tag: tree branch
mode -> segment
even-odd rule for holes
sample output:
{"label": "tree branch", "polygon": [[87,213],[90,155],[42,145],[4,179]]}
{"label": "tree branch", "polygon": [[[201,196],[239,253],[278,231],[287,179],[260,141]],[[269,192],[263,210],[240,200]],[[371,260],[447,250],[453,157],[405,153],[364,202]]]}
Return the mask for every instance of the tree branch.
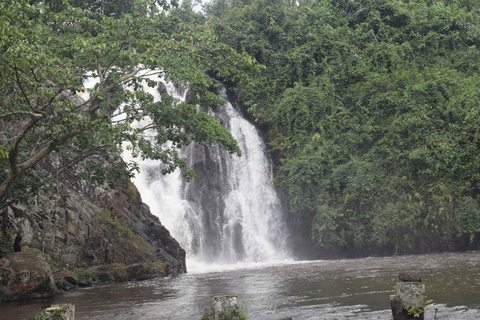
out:
{"label": "tree branch", "polygon": [[94,55],[95,59],[95,65],[98,75],[100,79],[100,84],[101,86],[104,82],[104,77],[98,58],[96,54]]}
{"label": "tree branch", "polygon": [[[59,174],[61,174],[66,171],[72,166],[75,165],[89,157],[100,153],[98,152],[106,149],[107,145],[103,145],[92,149],[88,150],[75,158],[69,161],[59,169]],[[48,177],[48,178],[52,178],[52,174]]]}
{"label": "tree branch", "polygon": [[29,115],[34,118],[41,118],[45,115],[38,113],[31,112],[25,111],[15,111],[17,112],[13,112],[5,114],[0,115],[0,119],[3,118],[11,116],[20,115]]}
{"label": "tree branch", "polygon": [[18,70],[16,66],[16,64],[14,67],[17,83],[19,86],[24,97],[31,109],[38,112],[32,105],[23,87],[19,77]]}
{"label": "tree branch", "polygon": [[[26,170],[31,168],[46,156],[54,150],[51,146],[44,147],[44,148],[38,152],[28,160],[18,166],[18,174],[20,174]],[[58,145],[62,145],[74,137],[85,131],[76,129],[71,132],[70,132],[59,137],[57,141],[58,141]]]}

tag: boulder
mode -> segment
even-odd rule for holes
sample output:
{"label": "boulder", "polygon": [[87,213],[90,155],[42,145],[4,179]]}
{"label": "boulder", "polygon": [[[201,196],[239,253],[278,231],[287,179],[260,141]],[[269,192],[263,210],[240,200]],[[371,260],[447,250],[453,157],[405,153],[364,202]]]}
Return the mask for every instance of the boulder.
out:
{"label": "boulder", "polygon": [[27,249],[23,251],[11,254],[9,258],[3,258],[0,262],[0,299],[3,301],[8,301],[22,299],[30,299],[51,297],[56,293],[57,289],[55,285],[50,267],[45,259],[44,255],[39,249]]}
{"label": "boulder", "polygon": [[77,287],[85,287],[90,285],[91,284],[76,274],[68,270],[62,270],[60,271],[55,273],[54,275],[55,283],[58,289],[66,291],[73,289]]}
{"label": "boulder", "polygon": [[405,282],[417,282],[421,283],[422,281],[422,277],[420,274],[414,273],[399,273],[398,276],[399,280]]}

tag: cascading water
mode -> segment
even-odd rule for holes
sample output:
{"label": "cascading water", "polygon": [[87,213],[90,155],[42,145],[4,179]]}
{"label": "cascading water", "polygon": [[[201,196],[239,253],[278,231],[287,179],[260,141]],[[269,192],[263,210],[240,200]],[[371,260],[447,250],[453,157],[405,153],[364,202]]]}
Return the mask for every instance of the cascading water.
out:
{"label": "cascading water", "polygon": [[[195,143],[183,148],[180,153],[200,177],[189,183],[184,181],[179,170],[165,176],[161,174],[162,164],[156,161],[139,161],[140,171],[134,181],[141,193],[143,201],[150,206],[152,213],[158,216],[162,222],[187,252],[187,259],[205,263],[257,262],[281,260],[288,258],[286,246],[286,231],[280,202],[271,184],[273,178],[271,162],[266,152],[265,145],[255,127],[245,119],[228,101],[215,115],[216,119],[228,129],[237,140],[243,153],[241,157],[232,155],[216,146],[202,146]],[[186,93],[176,89],[172,83],[163,84],[169,94],[184,100]],[[146,88],[156,99],[160,99],[158,89]]]}

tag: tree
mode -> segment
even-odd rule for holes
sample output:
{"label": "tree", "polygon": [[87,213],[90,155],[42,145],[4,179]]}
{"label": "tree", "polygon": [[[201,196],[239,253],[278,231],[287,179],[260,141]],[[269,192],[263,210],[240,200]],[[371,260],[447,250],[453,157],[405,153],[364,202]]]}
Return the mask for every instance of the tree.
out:
{"label": "tree", "polygon": [[337,0],[302,1],[298,2],[254,0],[239,6],[230,0],[213,0],[206,8],[207,17],[222,41],[253,56],[266,67],[265,71],[251,78],[252,86],[236,90],[243,104],[265,131],[276,166],[275,184],[288,205],[292,220],[308,236],[320,247],[351,253],[394,252],[399,243],[403,252],[453,249],[463,247],[477,248],[480,238],[478,212],[480,200],[480,102],[478,91],[480,80],[480,37],[478,1],[380,0],[359,1]]}
{"label": "tree", "polygon": [[[68,151],[68,161],[62,165],[67,166],[95,155],[107,158],[120,154],[127,142],[133,154],[145,158],[162,160],[166,167],[165,172],[170,172],[179,167],[187,179],[193,178],[194,173],[178,155],[177,148],[193,141],[200,143],[215,143],[232,153],[242,154],[235,139],[207,113],[198,111],[196,105],[201,105],[204,110],[216,109],[223,100],[213,93],[213,83],[208,74],[246,84],[247,73],[258,69],[255,60],[220,43],[209,29],[204,26],[192,27],[182,22],[174,11],[168,14],[157,6],[157,1],[140,0],[130,1],[128,10],[108,15],[91,6],[73,6],[65,0],[60,6],[57,1],[47,2],[4,0],[0,5],[0,211],[13,202],[22,200],[25,191],[34,192],[35,188],[26,189],[22,182],[39,162],[53,152]],[[155,102],[152,95],[145,91],[143,83],[155,88],[159,76],[192,90],[193,103],[189,104],[177,100],[167,94],[162,94],[162,101]],[[99,78],[95,88],[86,90],[83,83],[89,77]],[[82,102],[75,98],[74,94],[87,91],[90,97]],[[126,174],[136,167],[132,164],[127,164]],[[146,124],[137,127],[131,126],[134,121]],[[161,147],[168,141],[172,142],[170,147]]]}

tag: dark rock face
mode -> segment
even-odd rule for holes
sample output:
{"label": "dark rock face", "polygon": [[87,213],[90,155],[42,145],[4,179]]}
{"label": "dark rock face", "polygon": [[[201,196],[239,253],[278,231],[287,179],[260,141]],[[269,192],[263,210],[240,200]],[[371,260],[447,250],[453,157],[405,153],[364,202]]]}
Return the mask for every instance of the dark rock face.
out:
{"label": "dark rock face", "polygon": [[37,203],[34,207],[18,206],[13,207],[9,210],[17,230],[21,230],[23,237],[22,245],[32,247],[45,248],[45,252],[51,255],[62,263],[66,269],[72,269],[79,265],[90,267],[105,264],[118,263],[127,265],[137,263],[160,261],[167,265],[167,273],[177,274],[186,272],[185,259],[185,252],[175,239],[171,237],[169,232],[150,211],[148,206],[141,202],[141,198],[135,186],[126,178],[119,179],[114,189],[107,186],[95,187],[90,197],[85,197],[81,192],[77,183],[68,179],[62,182],[63,196],[61,200],[52,203],[46,194],[38,197]]}
{"label": "dark rock face", "polygon": [[167,91],[166,85],[162,82],[158,82],[158,85],[157,90],[161,96],[164,93],[168,92]]}
{"label": "dark rock face", "polygon": [[[78,269],[88,270],[97,266],[112,264],[126,266],[142,265],[128,270],[128,276],[116,278],[110,275],[93,279],[97,281],[146,279],[158,276],[174,275],[186,272],[185,252],[158,219],[142,201],[139,192],[130,180],[126,178],[119,179],[113,188],[106,185],[99,186],[75,179],[73,172],[67,171],[59,178],[56,187],[62,192],[56,193],[43,193],[36,198],[36,202],[34,206],[17,205],[7,208],[15,231],[20,231],[23,237],[22,251],[37,247],[44,262],[46,257],[41,251],[45,252],[51,261],[53,276],[51,283],[54,289],[56,283],[61,290],[68,290],[80,286],[88,285],[88,281],[84,281],[72,272]],[[49,296],[53,294],[49,284],[44,292],[27,296],[19,294],[8,293],[12,300]],[[51,164],[47,162],[41,164],[41,170],[51,171]],[[4,290],[5,282],[2,275],[0,290]],[[150,266],[162,266],[160,270]],[[15,275],[8,273],[9,279]],[[49,265],[45,263],[47,269],[50,270]]]}
{"label": "dark rock face", "polygon": [[193,102],[192,91],[190,90],[188,90],[185,96],[185,103],[190,104],[194,103]]}
{"label": "dark rock face", "polygon": [[216,253],[221,251],[222,239],[222,234],[218,232],[219,228],[218,225],[224,225],[225,221],[224,213],[225,209],[225,204],[224,195],[228,193],[230,187],[227,180],[221,178],[227,177],[225,158],[220,156],[221,149],[215,146],[209,148],[196,144],[191,144],[187,159],[188,163],[198,175],[196,179],[190,182],[186,188],[185,193],[186,200],[195,205],[202,210],[202,226],[208,236],[197,242],[203,241],[203,243],[198,243],[198,247],[203,247],[205,258],[209,259],[213,259]]}
{"label": "dark rock face", "polygon": [[51,270],[42,252],[37,249],[29,249],[12,254],[9,258],[3,258],[0,262],[0,299],[6,301],[22,299],[44,298],[51,297],[55,294],[56,288]]}
{"label": "dark rock face", "polygon": [[174,85],[177,93],[181,96],[182,96],[186,93],[184,92],[188,89],[180,82],[175,82]]}

